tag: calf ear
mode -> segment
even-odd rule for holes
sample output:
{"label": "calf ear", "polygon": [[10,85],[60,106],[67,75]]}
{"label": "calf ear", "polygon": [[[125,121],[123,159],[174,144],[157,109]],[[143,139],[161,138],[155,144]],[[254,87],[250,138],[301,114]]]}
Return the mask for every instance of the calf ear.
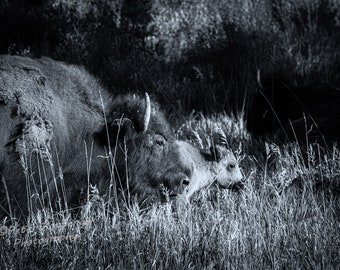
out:
{"label": "calf ear", "polygon": [[201,149],[200,152],[204,159],[204,160],[209,161],[213,161],[215,160],[213,155],[211,153],[209,149]]}
{"label": "calf ear", "polygon": [[208,149],[200,150],[201,155],[203,156],[206,161],[215,161],[219,162],[221,159],[221,154],[217,147],[211,146],[210,149]]}
{"label": "calf ear", "polygon": [[210,149],[211,154],[214,156],[215,161],[219,162],[220,160],[221,162],[222,156],[222,155],[219,149],[219,147],[215,146],[211,146]]}

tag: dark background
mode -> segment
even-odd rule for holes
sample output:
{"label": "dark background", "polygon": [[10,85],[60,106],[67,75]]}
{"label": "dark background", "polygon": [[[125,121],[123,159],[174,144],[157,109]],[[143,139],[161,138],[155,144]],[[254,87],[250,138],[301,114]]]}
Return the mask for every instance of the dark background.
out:
{"label": "dark background", "polygon": [[0,5],[0,53],[23,55],[34,57],[46,56],[72,64],[82,65],[100,80],[102,84],[114,94],[123,93],[132,91],[142,93],[146,91],[155,96],[171,117],[178,117],[189,113],[194,110],[206,113],[226,111],[230,113],[247,112],[256,88],[256,74],[259,69],[263,78],[275,74],[276,78],[287,81],[295,87],[316,83],[328,83],[340,88],[340,8],[337,0],[294,1],[274,0],[251,1],[205,0],[190,1],[133,0],[102,0],[98,1],[88,0],[1,0]]}

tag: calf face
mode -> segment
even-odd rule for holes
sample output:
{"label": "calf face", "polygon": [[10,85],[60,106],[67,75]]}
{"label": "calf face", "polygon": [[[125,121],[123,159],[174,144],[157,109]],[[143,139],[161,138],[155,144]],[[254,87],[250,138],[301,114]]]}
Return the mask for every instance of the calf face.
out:
{"label": "calf face", "polygon": [[216,183],[222,188],[237,189],[237,187],[242,187],[243,176],[234,154],[223,146],[218,145],[212,148],[208,151],[202,151],[196,147],[184,141],[180,141],[176,143],[179,144],[181,149],[181,159],[191,167],[192,173],[189,184],[183,193],[184,196],[188,201],[196,191],[206,188]]}

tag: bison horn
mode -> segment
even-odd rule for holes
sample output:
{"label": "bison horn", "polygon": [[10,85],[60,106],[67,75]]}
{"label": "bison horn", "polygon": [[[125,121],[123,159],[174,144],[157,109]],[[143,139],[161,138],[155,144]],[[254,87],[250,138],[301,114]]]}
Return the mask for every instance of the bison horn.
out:
{"label": "bison horn", "polygon": [[150,99],[148,93],[145,93],[145,112],[143,122],[143,132],[144,132],[148,129],[149,121],[150,123],[151,109],[151,104]]}
{"label": "bison horn", "polygon": [[257,70],[256,81],[257,85],[259,89],[259,90],[263,90],[264,89],[261,81],[261,74],[260,69]]}

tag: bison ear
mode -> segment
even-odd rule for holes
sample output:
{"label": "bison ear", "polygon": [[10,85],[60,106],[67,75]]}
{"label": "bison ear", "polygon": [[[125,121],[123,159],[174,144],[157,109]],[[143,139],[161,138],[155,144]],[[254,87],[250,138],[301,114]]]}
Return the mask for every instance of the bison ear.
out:
{"label": "bison ear", "polygon": [[[123,136],[128,136],[132,133],[134,129],[134,125],[132,121],[130,119],[126,118],[122,118],[120,119],[116,119],[112,121],[111,126],[111,132],[120,138]],[[115,138],[114,139],[115,141]]]}
{"label": "bison ear", "polygon": [[215,161],[219,162],[221,159],[221,154],[217,147],[211,146],[210,149],[208,149],[200,150],[201,154],[207,162],[208,161]]}
{"label": "bison ear", "polygon": [[116,142],[116,141],[121,139],[125,136],[129,136],[133,133],[134,128],[133,124],[131,120],[126,118],[121,118],[123,119],[116,119],[111,122],[108,123],[108,127],[107,129],[104,125],[103,129],[94,135],[97,140],[103,145],[107,145],[108,143],[113,146]]}

